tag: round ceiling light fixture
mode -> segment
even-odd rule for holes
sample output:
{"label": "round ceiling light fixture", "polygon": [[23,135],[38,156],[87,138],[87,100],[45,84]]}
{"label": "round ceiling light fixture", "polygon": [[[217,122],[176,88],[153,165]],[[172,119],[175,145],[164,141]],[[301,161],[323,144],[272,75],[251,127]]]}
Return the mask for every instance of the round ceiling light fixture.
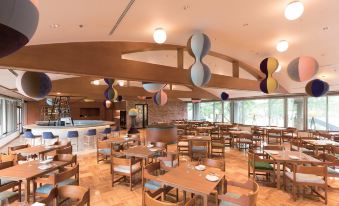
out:
{"label": "round ceiling light fixture", "polygon": [[292,21],[297,19],[301,17],[304,11],[304,6],[302,2],[298,1],[292,1],[286,6],[284,14],[286,19],[290,20]]}
{"label": "round ceiling light fixture", "polygon": [[95,85],[99,85],[100,84],[100,80],[95,80],[91,82],[93,83],[91,84]]}
{"label": "round ceiling light fixture", "polygon": [[276,71],[274,72],[276,73],[280,72],[282,68],[281,64],[279,62],[279,64]]}
{"label": "round ceiling light fixture", "polygon": [[125,86],[124,85],[124,81],[123,80],[119,80],[121,81],[118,81],[118,85],[121,87]]}
{"label": "round ceiling light fixture", "polygon": [[154,41],[159,44],[161,44],[165,42],[167,38],[167,36],[166,31],[162,28],[157,28],[154,30],[153,37]]}
{"label": "round ceiling light fixture", "polygon": [[276,50],[279,52],[283,52],[287,51],[288,47],[289,47],[289,45],[288,41],[284,40],[282,40],[278,42],[276,46]]}

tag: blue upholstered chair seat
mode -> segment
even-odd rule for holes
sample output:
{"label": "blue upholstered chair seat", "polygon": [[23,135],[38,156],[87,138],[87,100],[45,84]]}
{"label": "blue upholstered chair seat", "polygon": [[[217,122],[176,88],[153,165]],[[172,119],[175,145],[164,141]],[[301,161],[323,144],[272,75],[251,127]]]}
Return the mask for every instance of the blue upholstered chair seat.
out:
{"label": "blue upholstered chair seat", "polygon": [[111,155],[111,149],[109,148],[106,148],[102,149],[98,149],[98,151],[100,154],[107,155]]}
{"label": "blue upholstered chair seat", "polygon": [[[239,199],[240,197],[240,195],[236,193],[229,192],[228,191],[225,195],[233,199]],[[221,201],[219,205],[220,206],[239,206],[239,205],[234,203],[223,201]]]}
{"label": "blue upholstered chair seat", "polygon": [[153,191],[156,190],[160,189],[161,188],[161,184],[159,182],[152,180],[147,181],[144,185],[144,187],[148,189]]}
{"label": "blue upholstered chair seat", "polygon": [[[48,184],[46,184],[36,189],[36,192],[42,194],[49,194],[49,193],[54,187],[55,186]],[[76,185],[77,183],[76,179],[67,179],[63,181],[58,183],[58,186],[72,185]]]}
{"label": "blue upholstered chair seat", "polygon": [[15,182],[15,181],[7,179],[1,178],[0,182],[1,184],[1,186],[9,183]]}
{"label": "blue upholstered chair seat", "polygon": [[0,200],[3,200],[11,198],[17,195],[18,195],[18,193],[11,191],[2,191],[4,192],[0,192]]}

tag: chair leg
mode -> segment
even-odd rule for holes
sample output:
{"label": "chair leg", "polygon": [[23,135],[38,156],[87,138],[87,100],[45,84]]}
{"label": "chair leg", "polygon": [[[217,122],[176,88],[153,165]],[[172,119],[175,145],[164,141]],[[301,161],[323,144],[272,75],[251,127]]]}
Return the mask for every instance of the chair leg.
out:
{"label": "chair leg", "polygon": [[129,178],[130,182],[130,191],[132,191],[132,174]]}

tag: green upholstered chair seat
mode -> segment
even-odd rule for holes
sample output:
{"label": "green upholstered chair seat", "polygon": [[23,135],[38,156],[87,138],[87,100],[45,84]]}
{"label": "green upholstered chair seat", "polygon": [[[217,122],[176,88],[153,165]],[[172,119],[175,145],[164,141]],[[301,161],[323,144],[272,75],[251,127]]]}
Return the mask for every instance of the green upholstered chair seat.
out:
{"label": "green upholstered chair seat", "polygon": [[265,162],[255,162],[255,169],[262,170],[273,170],[273,166],[269,163]]}
{"label": "green upholstered chair seat", "polygon": [[[224,195],[227,196],[233,199],[239,199],[240,197],[240,195],[236,193],[228,192]],[[219,205],[220,206],[239,206],[239,205],[234,203],[223,201],[221,201]]]}
{"label": "green upholstered chair seat", "polygon": [[331,167],[328,167],[328,173],[334,175],[339,175],[339,169],[335,169]]}
{"label": "green upholstered chair seat", "polygon": [[339,153],[334,155],[337,157],[335,158],[339,158]]}
{"label": "green upholstered chair seat", "polygon": [[0,192],[0,200],[10,199],[11,198],[17,195],[18,195],[18,193],[11,191],[2,191],[4,192]]}

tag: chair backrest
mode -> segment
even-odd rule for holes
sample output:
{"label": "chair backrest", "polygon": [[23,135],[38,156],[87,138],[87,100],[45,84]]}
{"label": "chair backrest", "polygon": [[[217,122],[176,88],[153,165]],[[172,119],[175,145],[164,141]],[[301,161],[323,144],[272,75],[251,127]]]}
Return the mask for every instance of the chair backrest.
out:
{"label": "chair backrest", "polygon": [[311,166],[295,165],[296,170],[294,171],[298,173],[309,174],[313,174],[319,176],[327,177],[327,166],[319,165]]}
{"label": "chair backrest", "polygon": [[56,150],[56,154],[72,154],[72,146],[69,146]]}
{"label": "chair backrest", "polygon": [[192,146],[201,146],[208,147],[209,145],[207,141],[192,140],[192,144],[191,142]]}
{"label": "chair backrest", "polygon": [[25,145],[20,145],[9,147],[8,148],[8,154],[16,154],[16,152],[14,151],[21,149],[27,148],[30,146],[27,144],[23,144]]}
{"label": "chair backrest", "polygon": [[155,147],[162,148],[163,149],[167,149],[167,143],[163,142],[156,142],[152,143]]}
{"label": "chair backrest", "polygon": [[53,139],[54,137],[53,133],[51,132],[43,132],[42,136],[44,140],[45,139]]}
{"label": "chair backrest", "polygon": [[67,133],[67,137],[70,138],[74,138],[79,137],[79,135],[78,131],[68,131]]}
{"label": "chair backrest", "polygon": [[58,188],[58,197],[62,199],[69,199],[77,201],[75,205],[78,206],[90,205],[90,189],[85,187],[79,186],[69,185],[65,185],[67,186],[62,186]]}
{"label": "chair backrest", "polygon": [[70,169],[69,168],[66,170],[59,173],[56,173],[54,179],[55,177],[55,183],[58,183],[71,178],[74,177],[78,182],[79,174],[79,164],[77,164]]}
{"label": "chair backrest", "polygon": [[223,159],[214,159],[206,158],[208,159],[203,159],[202,163],[207,166],[217,168],[223,171],[225,171],[225,160]]}
{"label": "chair backrest", "polygon": [[132,166],[133,164],[133,159],[131,158],[126,158],[126,156],[113,156],[112,159],[112,163],[113,165],[126,166]]}
{"label": "chair backrest", "polygon": [[[254,181],[249,179],[247,182],[243,183],[231,181],[225,182],[226,186],[230,185],[233,186],[245,189],[250,190],[250,192],[246,194],[243,195],[241,199],[238,199],[242,202],[237,203],[240,205],[256,206],[257,199],[259,191],[259,185]],[[219,197],[221,197],[224,195],[218,195],[219,199],[223,199]],[[243,198],[244,197],[246,198]]]}
{"label": "chair backrest", "polygon": [[76,155],[68,154],[58,154],[54,156],[53,159],[54,161],[58,161],[67,162],[71,164],[75,163],[76,165],[77,161],[77,157]]}
{"label": "chair backrest", "polygon": [[279,134],[279,136],[282,132],[282,130],[274,129],[268,129],[267,132],[268,137],[270,135],[274,135]]}
{"label": "chair backrest", "polygon": [[0,165],[0,170],[8,168],[14,166],[14,161],[7,161],[5,162],[1,162]]}
{"label": "chair backrest", "polygon": [[86,135],[91,136],[97,135],[95,134],[97,133],[96,129],[89,129],[86,134]]}
{"label": "chair backrest", "polygon": [[160,174],[161,164],[160,162],[153,162],[155,163],[148,164],[143,171],[143,178],[151,180],[153,179]]}
{"label": "chair backrest", "polygon": [[57,202],[58,191],[57,187],[55,187],[49,192],[48,196],[38,201],[40,203],[42,203],[46,205],[51,205],[55,206],[59,205],[55,202]]}
{"label": "chair backrest", "polygon": [[109,141],[102,140],[98,140],[97,143],[97,149],[111,149],[112,147],[112,143]]}
{"label": "chair backrest", "polygon": [[284,148],[284,146],[280,145],[266,145],[262,148],[265,150],[275,150],[282,151]]}
{"label": "chair backrest", "polygon": [[183,202],[173,203],[167,202],[163,202],[159,200],[158,200],[154,197],[151,195],[153,194],[148,191],[144,193],[145,197],[144,195],[145,206],[184,206],[184,203]]}
{"label": "chair backrest", "polygon": [[34,136],[32,132],[30,131],[25,131],[24,133],[24,137],[27,138],[34,138]]}
{"label": "chair backrest", "polygon": [[105,128],[103,132],[105,134],[110,134],[111,132],[111,128],[109,127],[110,128]]}
{"label": "chair backrest", "polygon": [[253,134],[241,133],[236,135],[239,137],[237,138],[246,139],[252,139],[253,138]]}

